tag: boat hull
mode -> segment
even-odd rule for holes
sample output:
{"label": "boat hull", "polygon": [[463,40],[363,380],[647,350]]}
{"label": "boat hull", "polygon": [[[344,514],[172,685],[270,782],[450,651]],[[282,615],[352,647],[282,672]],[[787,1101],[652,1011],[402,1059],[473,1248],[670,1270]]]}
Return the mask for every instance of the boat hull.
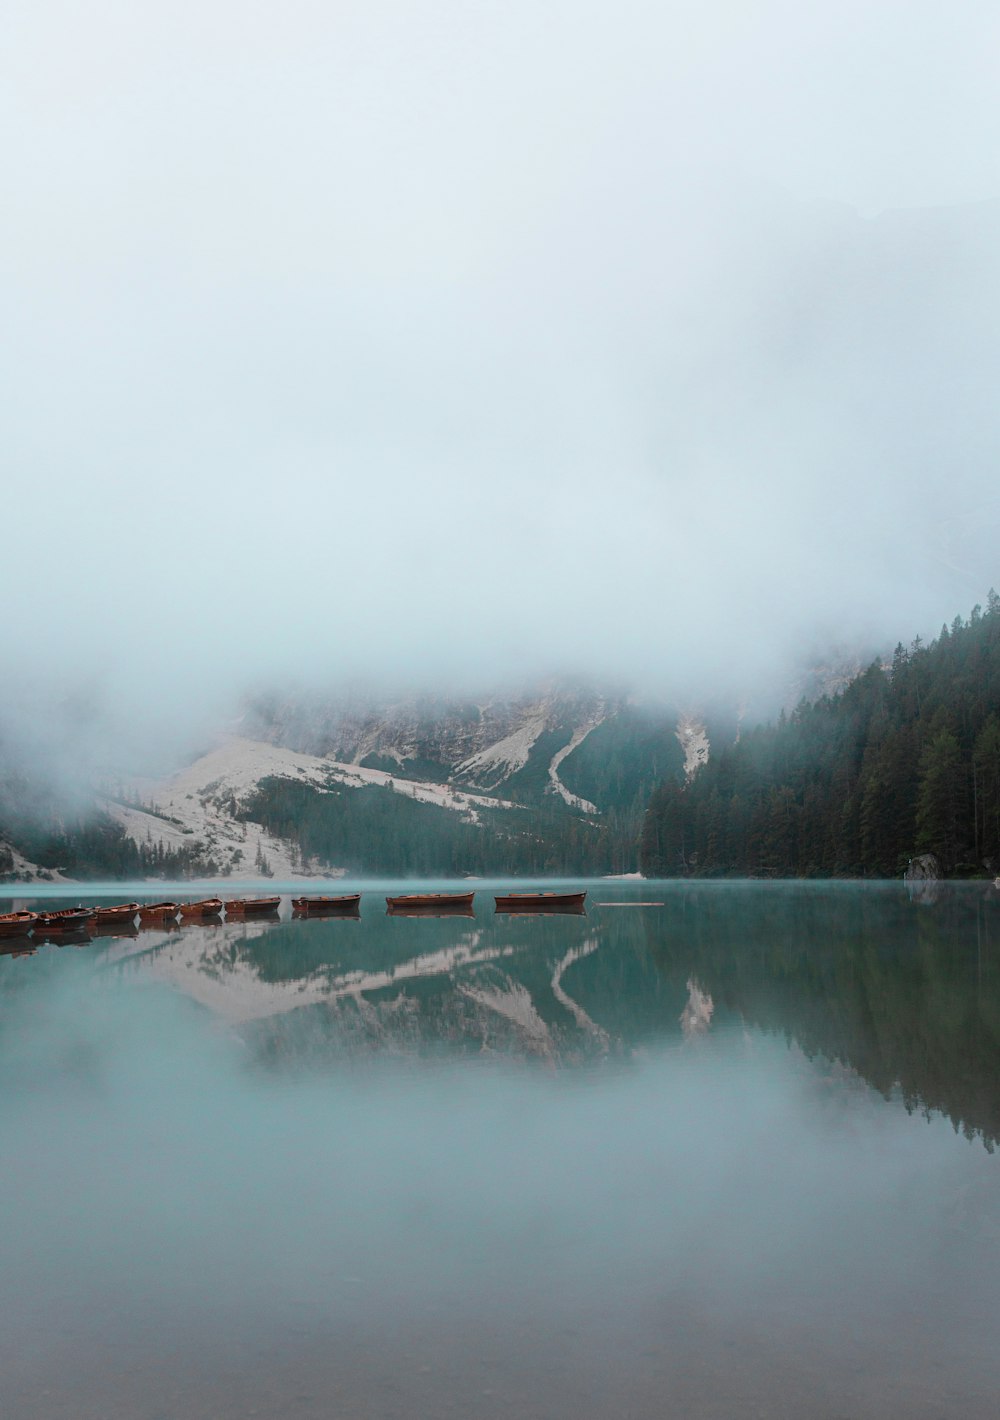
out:
{"label": "boat hull", "polygon": [[328,897],[304,897],[292,899],[292,907],[296,915],[303,916],[337,915],[346,916],[358,916],[361,894],[356,894]]}
{"label": "boat hull", "polygon": [[277,914],[280,903],[280,896],[271,898],[225,901],[226,916],[260,916]]}
{"label": "boat hull", "polygon": [[207,917],[219,916],[223,909],[223,901],[217,897],[193,902],[181,903],[179,909],[180,917],[186,920],[199,919]]}
{"label": "boat hull", "polygon": [[140,906],[139,913],[140,922],[144,926],[152,926],[175,922],[178,916],[179,908],[177,903],[169,902],[154,903]]}
{"label": "boat hull", "polygon": [[497,913],[545,913],[584,914],[586,892],[561,894],[545,892],[546,893],[514,893],[495,896],[495,908]]}
{"label": "boat hull", "polygon": [[15,938],[26,936],[37,920],[37,914],[29,912],[18,912],[0,915],[0,939]]}
{"label": "boat hull", "polygon": [[128,924],[133,923],[140,909],[138,903],[129,903],[94,909],[94,919],[98,926],[109,924]]}
{"label": "boat hull", "polygon": [[386,897],[387,909],[390,913],[400,911],[412,911],[425,908],[440,912],[444,911],[471,912],[475,892],[461,894],[407,894]]}
{"label": "boat hull", "polygon": [[65,909],[50,913],[38,914],[33,929],[36,935],[42,933],[46,935],[54,933],[78,931],[85,929],[95,920],[92,909],[81,908]]}

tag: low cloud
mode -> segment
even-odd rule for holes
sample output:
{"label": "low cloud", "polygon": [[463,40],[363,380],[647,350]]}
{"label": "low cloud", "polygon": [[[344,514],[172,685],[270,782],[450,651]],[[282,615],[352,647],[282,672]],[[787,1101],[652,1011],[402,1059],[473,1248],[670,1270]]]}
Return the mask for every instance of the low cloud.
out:
{"label": "low cloud", "polygon": [[803,646],[831,639],[868,647],[933,629],[984,596],[996,573],[999,206],[994,158],[977,138],[997,122],[994,12],[974,6],[957,33],[929,3],[807,17],[783,5],[666,7],[395,5],[239,9],[218,1],[125,13],[109,3],[75,17],[46,2],[8,22],[5,103],[14,134],[2,252],[7,278],[3,364],[6,540],[1,572],[5,660],[27,691],[79,688],[148,728],[214,717],[249,685],[366,681],[468,685],[576,671],[646,683],[687,696],[781,672]]}

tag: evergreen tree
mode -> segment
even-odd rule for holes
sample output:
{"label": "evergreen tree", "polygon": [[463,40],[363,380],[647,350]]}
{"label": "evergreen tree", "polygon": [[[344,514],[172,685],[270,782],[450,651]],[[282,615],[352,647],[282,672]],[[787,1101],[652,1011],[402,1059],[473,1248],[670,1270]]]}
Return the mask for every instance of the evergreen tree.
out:
{"label": "evergreen tree", "polygon": [[918,849],[935,853],[946,870],[953,870],[959,858],[964,776],[959,741],[949,730],[942,728],[931,739],[921,755],[916,820]]}
{"label": "evergreen tree", "polygon": [[996,872],[1000,862],[1000,596],[991,590],[984,609],[975,607],[967,622],[958,617],[928,646],[917,636],[909,648],[897,643],[889,669],[874,662],[839,694],[799,706],[775,725],[755,728],[711,759],[686,783],[667,781],[651,796],[640,841],[640,862],[645,872],[671,875],[717,874],[895,876],[917,850],[935,851],[947,872]]}

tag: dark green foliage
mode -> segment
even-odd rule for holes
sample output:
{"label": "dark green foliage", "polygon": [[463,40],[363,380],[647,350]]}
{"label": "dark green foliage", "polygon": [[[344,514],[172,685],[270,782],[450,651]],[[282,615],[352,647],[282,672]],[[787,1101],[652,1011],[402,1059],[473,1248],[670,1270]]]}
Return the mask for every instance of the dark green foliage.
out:
{"label": "dark green foliage", "polygon": [[929,647],[916,640],[908,651],[899,644],[888,669],[874,663],[839,694],[801,705],[774,725],[757,728],[723,749],[684,786],[669,776],[652,796],[643,825],[639,861],[648,875],[745,874],[755,876],[897,876],[916,851],[935,852],[946,874],[965,875],[1000,870],[1000,598],[991,592],[985,612],[977,606],[966,624],[958,618]]}
{"label": "dark green foliage", "polygon": [[452,810],[413,800],[405,780],[391,788],[370,786],[360,789],[336,786],[324,792],[295,780],[273,777],[261,780],[256,792],[242,806],[242,817],[263,824],[270,832],[297,843],[305,855],[321,864],[343,867],[353,873],[428,876],[498,873],[554,875],[601,873],[618,870],[613,829],[569,812],[560,801],[530,810],[480,811],[474,823]]}
{"label": "dark green foliage", "polygon": [[9,766],[0,773],[0,879],[13,880],[19,877],[12,853],[2,845],[12,843],[22,855],[45,871],[82,879],[183,878],[214,874],[220,868],[197,841],[181,849],[167,849],[161,840],[136,844],[116,821],[88,804],[68,805],[50,785]]}
{"label": "dark green foliage", "polygon": [[993,714],[988,718],[976,737],[973,753],[973,788],[974,822],[977,856],[992,862],[1000,862],[1000,716]]}
{"label": "dark green foliage", "polygon": [[806,1055],[830,1058],[853,1070],[886,1097],[900,1096],[909,1112],[940,1110],[968,1137],[978,1134],[990,1151],[1000,1136],[1000,1094],[995,1087],[1000,1067],[1000,911],[992,888],[945,888],[933,908],[914,906],[901,890],[875,885],[859,890],[842,885],[804,885],[781,891],[768,888],[693,884],[668,896],[665,911],[645,918],[650,951],[667,978],[681,982],[692,977],[720,1009],[737,1014],[747,1024],[797,1042]]}
{"label": "dark green foliage", "polygon": [[406,759],[401,762],[392,757],[371,753],[360,761],[362,767],[380,770],[399,778],[436,783],[446,783],[450,776],[450,770],[448,766],[440,762],[424,758],[415,757]]}
{"label": "dark green foliage", "polygon": [[[78,815],[32,822],[13,832],[2,826],[0,833],[12,839],[25,858],[52,873],[59,872],[71,878],[125,880],[150,877],[179,879],[214,874],[219,866],[203,854],[203,845],[194,844],[191,848],[167,849],[162,842],[136,844],[118,823],[101,813],[87,812]],[[11,881],[19,875],[14,871],[13,858],[6,866],[0,857],[0,875]]]}
{"label": "dark green foliage", "polygon": [[953,870],[956,864],[968,814],[966,805],[967,775],[960,745],[955,735],[942,727],[924,746],[919,765],[919,788],[916,818],[918,849],[935,853],[946,869]]}
{"label": "dark green foliage", "polygon": [[570,792],[596,805],[599,810],[619,809],[629,811],[645,806],[655,785],[669,778],[682,778],[684,754],[676,735],[677,715],[674,711],[651,714],[633,707],[626,707],[596,727],[562,762],[559,770],[560,778]]}
{"label": "dark green foliage", "polygon": [[538,802],[545,793],[550,782],[548,772],[552,757],[569,742],[573,729],[567,725],[543,731],[533,743],[525,764],[497,786],[494,792],[505,799],[523,803]]}

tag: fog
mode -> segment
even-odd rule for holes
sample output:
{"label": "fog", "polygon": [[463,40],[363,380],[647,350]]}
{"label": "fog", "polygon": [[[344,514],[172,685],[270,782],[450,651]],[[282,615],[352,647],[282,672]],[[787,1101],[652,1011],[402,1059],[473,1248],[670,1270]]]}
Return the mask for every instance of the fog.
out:
{"label": "fog", "polygon": [[496,1058],[434,1063],[388,1053],[370,1064],[297,1069],[278,1052],[267,1066],[249,1045],[133,966],[53,949],[29,961],[0,960],[0,1116],[9,1225],[0,1234],[0,1262],[11,1305],[0,1342],[4,1395],[13,1415],[207,1415],[283,1414],[294,1395],[295,1413],[444,1414],[421,1388],[466,1414],[498,1416],[523,1386],[525,1415],[663,1414],[663,1388],[699,1377],[683,1413],[714,1416],[726,1387],[807,1416],[830,1414],[829,1394],[853,1397],[852,1414],[991,1413],[995,1394],[995,1255],[975,1209],[995,1196],[995,1161],[940,1120],[913,1117],[827,1065],[808,1063],[781,1040],[735,1032],[688,1049],[655,1048],[603,1069],[550,1071]]}
{"label": "fog", "polygon": [[666,684],[688,696],[781,668],[805,646],[894,644],[982,602],[996,572],[1000,264],[995,7],[973,3],[956,18],[932,3],[843,4],[819,14],[776,0],[750,5],[439,4],[71,4],[42,0],[7,11],[0,45],[5,156],[2,445],[4,470],[3,657],[13,686],[29,698],[67,687],[93,705],[124,704],[136,725],[219,715],[248,684],[386,679],[436,686],[575,672]]}

